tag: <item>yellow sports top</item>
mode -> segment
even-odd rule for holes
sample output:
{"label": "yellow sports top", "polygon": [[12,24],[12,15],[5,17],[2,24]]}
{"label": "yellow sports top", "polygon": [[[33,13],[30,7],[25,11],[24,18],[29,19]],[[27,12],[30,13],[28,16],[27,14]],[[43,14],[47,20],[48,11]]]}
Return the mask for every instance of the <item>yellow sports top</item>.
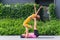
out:
{"label": "yellow sports top", "polygon": [[31,20],[32,19],[36,17],[36,14],[33,14],[27,18],[23,23],[23,26],[24,24],[27,28],[29,25],[28,24]]}

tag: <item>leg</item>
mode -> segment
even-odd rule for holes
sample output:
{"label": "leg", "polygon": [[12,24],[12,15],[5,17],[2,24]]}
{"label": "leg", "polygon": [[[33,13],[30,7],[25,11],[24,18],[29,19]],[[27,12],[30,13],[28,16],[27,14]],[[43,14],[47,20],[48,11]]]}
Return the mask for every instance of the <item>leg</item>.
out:
{"label": "leg", "polygon": [[34,30],[37,30],[37,26],[36,28],[37,25],[36,24],[36,18],[34,18]]}
{"label": "leg", "polygon": [[28,28],[32,28],[33,27],[27,24],[23,24],[26,30],[25,29],[26,35],[25,33],[25,38],[28,38]]}
{"label": "leg", "polygon": [[28,28],[26,26],[26,33],[25,38],[29,37],[28,36]]}

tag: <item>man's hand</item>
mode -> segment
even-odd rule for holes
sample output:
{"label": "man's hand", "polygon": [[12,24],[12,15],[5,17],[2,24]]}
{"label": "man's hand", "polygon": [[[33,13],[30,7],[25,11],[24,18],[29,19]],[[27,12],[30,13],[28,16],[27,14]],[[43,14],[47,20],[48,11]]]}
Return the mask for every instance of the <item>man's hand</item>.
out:
{"label": "man's hand", "polygon": [[37,26],[36,22],[36,18],[34,18],[34,30],[37,30],[36,26]]}
{"label": "man's hand", "polygon": [[32,18],[35,20],[36,20],[36,18]]}
{"label": "man's hand", "polygon": [[31,24],[30,27],[31,28],[32,28]]}

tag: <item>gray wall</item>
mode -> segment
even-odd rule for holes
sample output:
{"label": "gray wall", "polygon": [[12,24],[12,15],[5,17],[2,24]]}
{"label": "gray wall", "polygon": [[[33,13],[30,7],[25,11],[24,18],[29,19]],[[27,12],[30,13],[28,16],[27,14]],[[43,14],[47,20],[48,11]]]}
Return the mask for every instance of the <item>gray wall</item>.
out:
{"label": "gray wall", "polygon": [[60,19],[60,0],[55,0],[56,10],[56,14],[59,19]]}
{"label": "gray wall", "polygon": [[21,3],[34,3],[34,0],[2,0],[2,3],[5,4],[10,4]]}

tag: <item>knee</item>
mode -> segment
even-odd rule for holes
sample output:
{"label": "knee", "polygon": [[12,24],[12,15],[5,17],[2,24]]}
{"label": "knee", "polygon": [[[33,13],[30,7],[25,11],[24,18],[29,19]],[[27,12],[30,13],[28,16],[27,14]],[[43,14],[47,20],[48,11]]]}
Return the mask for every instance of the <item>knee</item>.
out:
{"label": "knee", "polygon": [[28,25],[24,23],[23,25],[24,27],[28,27]]}
{"label": "knee", "polygon": [[26,25],[24,22],[23,24],[24,28]]}

